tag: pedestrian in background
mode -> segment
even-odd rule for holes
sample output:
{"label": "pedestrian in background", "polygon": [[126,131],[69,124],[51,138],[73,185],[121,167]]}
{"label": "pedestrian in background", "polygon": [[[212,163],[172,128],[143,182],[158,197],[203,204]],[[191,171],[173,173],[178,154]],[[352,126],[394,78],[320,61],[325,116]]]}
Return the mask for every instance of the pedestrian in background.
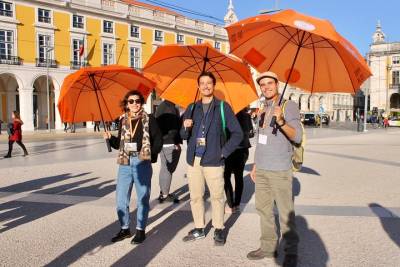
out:
{"label": "pedestrian in background", "polygon": [[143,108],[145,101],[143,95],[138,91],[131,91],[126,94],[121,105],[125,111],[120,120],[118,136],[113,136],[108,130],[104,134],[104,138],[110,140],[110,145],[115,149],[119,150],[117,162],[119,165],[116,190],[117,206],[117,213],[121,228],[117,235],[112,238],[111,242],[116,242],[121,241],[132,236],[130,229],[130,215],[129,210],[132,187],[135,186],[137,197],[136,234],[130,243],[137,244],[141,243],[146,239],[145,230],[147,223],[150,206],[149,202],[151,185],[152,169],[151,163],[157,162],[157,156],[162,147],[162,136],[156,121],[152,115],[146,113]]}
{"label": "pedestrian in background", "polygon": [[171,187],[172,176],[176,169],[178,164],[181,152],[181,140],[179,132],[181,127],[179,110],[175,106],[175,104],[167,100],[163,100],[157,108],[155,116],[163,136],[163,147],[160,155],[161,163],[159,177],[160,194],[158,199],[160,203],[166,201],[175,203],[179,203],[179,199],[174,195],[170,193],[170,185]]}
{"label": "pedestrian in background", "polygon": [[18,111],[13,111],[12,114],[12,120],[14,120],[10,124],[8,128],[9,133],[8,149],[8,153],[3,157],[6,158],[11,158],[12,154],[13,146],[14,142],[15,142],[22,148],[24,153],[24,157],[28,155],[28,154],[27,150],[25,146],[22,142],[22,128],[23,122],[20,117],[20,115]]}
{"label": "pedestrian in background", "polygon": [[[283,264],[284,267],[293,267],[297,265],[297,250],[299,239],[296,228],[294,206],[292,195],[292,159],[293,151],[292,142],[300,144],[302,140],[302,128],[298,106],[295,102],[288,100],[285,104],[285,113],[283,114],[282,108],[278,105],[280,96],[278,92],[279,84],[277,75],[272,72],[260,73],[256,80],[259,85],[262,93],[265,96],[264,107],[259,114],[258,135],[253,168],[251,172],[251,177],[255,184],[255,205],[260,217],[261,235],[259,249],[249,252],[247,256],[249,260],[258,260],[267,257],[271,258],[277,256],[277,250],[280,238],[284,240],[284,246],[285,256]],[[275,202],[279,215],[280,235],[276,237],[276,228],[273,210]],[[270,123],[273,116],[276,116],[276,125],[271,128]],[[278,127],[277,133],[273,134],[274,127]]]}
{"label": "pedestrian in background", "polygon": [[[187,152],[187,158],[188,168],[187,173],[190,196],[191,209],[195,227],[183,239],[184,242],[200,239],[205,237],[204,227],[205,227],[204,193],[205,189],[205,183],[207,184],[210,192],[212,211],[212,224],[214,228],[214,241],[215,245],[225,245],[225,237],[223,232],[224,224],[224,184],[223,171],[224,160],[237,148],[243,137],[242,131],[238,122],[229,104],[221,101],[214,96],[214,91],[216,83],[216,77],[210,72],[202,72],[198,78],[198,89],[201,95],[201,100],[189,106],[186,110],[183,117],[183,126],[181,130],[181,137],[186,140],[188,145]],[[223,106],[227,128],[230,134],[229,139],[224,140],[224,129],[222,127],[221,104]]]}
{"label": "pedestrian in background", "polygon": [[[225,213],[240,212],[240,207],[241,199],[243,191],[243,174],[246,162],[248,158],[249,154],[249,149],[251,146],[249,138],[250,138],[250,134],[253,130],[252,120],[246,108],[239,112],[236,116],[243,132],[243,138],[237,149],[230,155],[226,158],[225,163],[224,175],[225,187],[224,185],[227,202],[227,206],[225,209]],[[233,194],[233,189],[231,181],[231,176],[232,172],[234,174],[235,184],[235,189]]]}
{"label": "pedestrian in background", "polygon": [[94,124],[94,132],[98,131],[99,133],[100,131],[100,121],[95,121]]}

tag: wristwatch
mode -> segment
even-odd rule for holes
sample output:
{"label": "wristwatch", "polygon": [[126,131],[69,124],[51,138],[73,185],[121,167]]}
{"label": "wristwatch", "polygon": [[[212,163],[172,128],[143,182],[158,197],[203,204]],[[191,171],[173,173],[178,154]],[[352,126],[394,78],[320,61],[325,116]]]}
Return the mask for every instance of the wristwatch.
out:
{"label": "wristwatch", "polygon": [[286,121],[284,119],[282,124],[278,124],[279,127],[283,127],[286,123]]}

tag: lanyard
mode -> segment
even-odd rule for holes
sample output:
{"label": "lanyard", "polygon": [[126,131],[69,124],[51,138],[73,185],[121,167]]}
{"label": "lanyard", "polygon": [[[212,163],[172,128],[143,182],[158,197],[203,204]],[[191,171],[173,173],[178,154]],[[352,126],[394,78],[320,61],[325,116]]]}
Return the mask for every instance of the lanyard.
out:
{"label": "lanyard", "polygon": [[266,111],[265,114],[262,126],[261,128],[264,129],[266,128],[266,121],[267,119],[270,115],[274,107],[275,101],[273,101],[271,105],[271,107],[268,111],[268,114]]}
{"label": "lanyard", "polygon": [[135,134],[139,123],[140,123],[139,120],[140,119],[138,119],[134,129],[132,132],[132,120],[129,116],[128,118],[130,123],[130,128],[129,130],[131,135],[130,136],[130,142],[132,142],[132,138],[133,138]]}
{"label": "lanyard", "polygon": [[202,133],[202,137],[204,137],[205,133],[205,125],[207,121],[208,116],[210,111],[210,109],[214,102],[214,98],[210,103],[208,107],[205,116],[204,113],[201,121]]}

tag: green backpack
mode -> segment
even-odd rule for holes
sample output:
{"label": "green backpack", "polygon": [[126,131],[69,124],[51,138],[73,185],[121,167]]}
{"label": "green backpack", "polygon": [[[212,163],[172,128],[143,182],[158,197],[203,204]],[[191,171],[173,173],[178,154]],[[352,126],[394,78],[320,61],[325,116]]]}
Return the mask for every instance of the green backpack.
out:
{"label": "green backpack", "polygon": [[[301,170],[304,158],[304,154],[306,138],[305,131],[303,124],[304,123],[300,123],[302,128],[303,133],[302,136],[302,140],[300,144],[295,144],[297,143],[292,142],[293,151],[292,160],[292,171],[297,172]],[[285,112],[286,105],[288,101],[284,100],[286,101],[283,103],[282,110],[284,116]]]}

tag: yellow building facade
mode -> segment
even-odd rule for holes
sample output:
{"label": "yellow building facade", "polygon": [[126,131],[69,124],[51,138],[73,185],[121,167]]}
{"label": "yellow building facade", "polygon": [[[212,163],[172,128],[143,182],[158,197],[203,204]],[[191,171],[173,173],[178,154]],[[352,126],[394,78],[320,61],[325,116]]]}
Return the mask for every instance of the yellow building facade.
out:
{"label": "yellow building facade", "polygon": [[[12,110],[19,110],[24,124],[24,130],[47,129],[48,116],[47,107],[50,109],[50,124],[52,128],[61,129],[62,125],[56,106],[62,83],[67,75],[83,66],[96,66],[114,64],[129,66],[139,70],[144,66],[158,46],[172,43],[189,44],[207,42],[224,52],[228,52],[228,39],[223,26],[193,19],[163,8],[144,4],[137,1],[89,0],[85,1],[77,0],[0,1],[0,120],[9,121]],[[47,77],[49,77],[49,97],[47,97]]]}

